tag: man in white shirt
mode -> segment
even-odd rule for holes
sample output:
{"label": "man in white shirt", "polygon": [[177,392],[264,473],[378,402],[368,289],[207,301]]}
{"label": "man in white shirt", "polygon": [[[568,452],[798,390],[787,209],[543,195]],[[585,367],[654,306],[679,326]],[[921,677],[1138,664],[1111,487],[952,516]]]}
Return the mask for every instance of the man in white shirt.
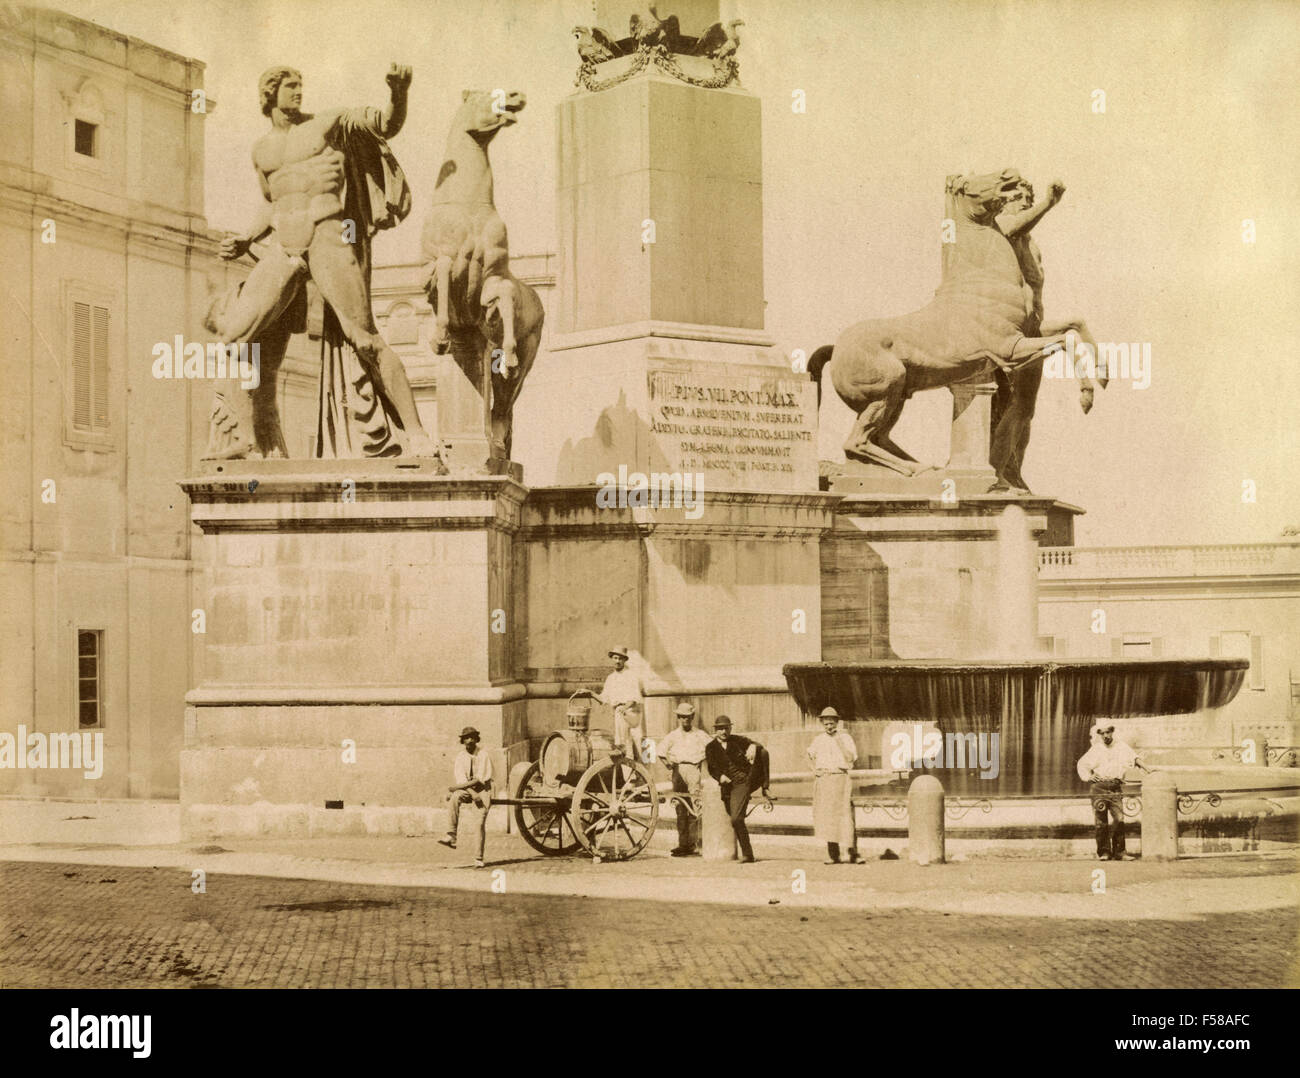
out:
{"label": "man in white shirt", "polygon": [[439,843],[456,849],[460,810],[462,805],[469,805],[475,843],[475,868],[484,868],[485,831],[488,809],[491,803],[492,777],[492,764],[488,752],[478,748],[480,734],[473,726],[467,726],[461,731],[460,740],[463,748],[453,761],[453,783],[449,788],[449,820],[447,836]]}
{"label": "man in white shirt", "polygon": [[1102,723],[1096,729],[1098,739],[1077,762],[1077,772],[1081,780],[1089,782],[1095,822],[1097,856],[1099,860],[1123,860],[1125,856],[1125,841],[1122,806],[1122,789],[1126,772],[1135,766],[1148,771],[1137,759],[1135,751],[1126,743],[1115,739],[1113,723]]}
{"label": "man in white shirt", "polygon": [[824,731],[811,742],[807,752],[815,773],[813,797],[814,830],[816,836],[826,842],[828,853],[826,864],[839,863],[841,846],[846,847],[849,863],[859,863],[850,771],[857,757],[857,748],[851,736],[840,728],[840,716],[834,707],[825,707],[820,716]]}
{"label": "man in white shirt", "polygon": [[619,746],[634,760],[638,759],[642,740],[644,708],[644,690],[639,676],[628,667],[629,651],[624,647],[615,647],[607,653],[614,663],[614,669],[608,676],[600,693],[594,695],[597,700],[613,709],[614,719],[614,743]]}
{"label": "man in white shirt", "polygon": [[690,856],[699,853],[699,832],[701,804],[701,778],[707,747],[712,738],[704,731],[694,727],[695,708],[689,701],[678,705],[676,709],[677,726],[658,742],[657,755],[671,769],[674,792],[688,794],[694,805],[694,811],[687,807],[680,798],[675,799],[677,820],[678,847],[671,851],[672,856]]}

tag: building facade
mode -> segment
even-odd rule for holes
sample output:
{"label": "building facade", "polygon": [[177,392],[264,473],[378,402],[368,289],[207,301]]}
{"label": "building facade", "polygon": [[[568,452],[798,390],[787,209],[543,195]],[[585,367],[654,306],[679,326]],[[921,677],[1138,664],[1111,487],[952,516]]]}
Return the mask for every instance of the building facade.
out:
{"label": "building facade", "polygon": [[203,216],[204,120],[216,103],[202,98],[204,64],[78,19],[43,9],[9,8],[0,35],[0,263],[4,268],[0,367],[7,403],[0,448],[0,732],[101,734],[105,757],[100,778],[87,779],[83,769],[6,767],[0,771],[0,793],[118,798],[178,797],[178,768],[191,627],[191,533],[187,501],[175,482],[206,443],[211,383],[156,379],[152,373],[155,343],[202,339],[201,320],[215,248]]}
{"label": "building facade", "polygon": [[1039,552],[1039,632],[1045,649],[1060,658],[1161,657],[1240,657],[1252,662],[1242,689],[1223,716],[1231,721],[1234,744],[1249,736],[1265,736],[1273,746],[1296,746],[1300,711],[1300,542],[1285,541],[1253,544],[1120,547],[1043,547]]}

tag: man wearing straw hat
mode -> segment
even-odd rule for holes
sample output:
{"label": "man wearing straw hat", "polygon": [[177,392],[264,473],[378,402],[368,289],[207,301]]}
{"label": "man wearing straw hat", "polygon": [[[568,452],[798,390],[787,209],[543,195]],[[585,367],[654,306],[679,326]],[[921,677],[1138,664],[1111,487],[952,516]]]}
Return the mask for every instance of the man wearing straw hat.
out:
{"label": "man wearing straw hat", "polygon": [[847,732],[840,730],[840,717],[835,708],[827,706],[819,715],[824,729],[813,741],[806,752],[814,769],[813,814],[815,835],[827,843],[828,857],[826,864],[839,863],[841,847],[846,848],[849,863],[859,863],[850,771],[857,757],[856,745]]}
{"label": "man wearing straw hat", "polygon": [[676,799],[678,846],[671,851],[672,856],[690,856],[698,853],[701,795],[702,770],[710,737],[704,730],[694,727],[695,707],[689,701],[677,705],[676,714],[679,725],[658,742],[657,755],[671,769],[674,792],[688,794],[694,803],[694,813],[680,797]]}
{"label": "man wearing straw hat", "polygon": [[644,690],[639,676],[628,667],[629,651],[626,647],[616,646],[607,653],[614,663],[614,669],[608,676],[600,693],[595,695],[596,700],[613,709],[615,726],[614,733],[615,744],[620,747],[634,760],[638,759],[643,734]]}

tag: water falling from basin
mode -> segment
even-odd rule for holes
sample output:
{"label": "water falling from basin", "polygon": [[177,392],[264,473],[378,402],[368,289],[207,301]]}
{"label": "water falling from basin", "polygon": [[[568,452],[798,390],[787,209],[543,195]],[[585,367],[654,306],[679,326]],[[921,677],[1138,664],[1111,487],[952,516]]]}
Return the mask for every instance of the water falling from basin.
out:
{"label": "water falling from basin", "polygon": [[1235,699],[1250,663],[1244,659],[1091,660],[1010,662],[929,660],[786,664],[782,670],[791,692],[806,717],[815,717],[823,707],[834,706],[861,737],[861,722],[878,724],[867,732],[867,749],[881,754],[880,767],[890,768],[888,747],[878,748],[886,724],[909,724],[960,737],[999,734],[996,777],[985,777],[973,766],[934,768],[949,792],[983,796],[1080,794],[1082,787],[1075,772],[1075,761],[1088,749],[1090,728],[1100,720],[1121,720],[1131,731],[1167,736],[1172,727],[1192,725],[1201,740],[1210,730],[1215,712]]}

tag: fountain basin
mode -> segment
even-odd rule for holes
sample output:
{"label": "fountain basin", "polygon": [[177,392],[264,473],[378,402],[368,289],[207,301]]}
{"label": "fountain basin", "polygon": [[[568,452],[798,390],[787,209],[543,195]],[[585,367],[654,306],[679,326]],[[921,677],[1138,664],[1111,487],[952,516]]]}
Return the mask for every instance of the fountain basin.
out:
{"label": "fountain basin", "polygon": [[[966,660],[887,660],[786,664],[782,670],[791,692],[806,717],[813,720],[825,706],[833,706],[847,721],[867,766],[892,768],[909,745],[933,747],[933,734],[940,734],[944,750],[938,758],[922,765],[919,750],[911,753],[907,768],[933,770],[949,792],[973,796],[1076,795],[1086,789],[1075,772],[1075,762],[1089,748],[1091,726],[1104,719],[1117,722],[1117,734],[1140,750],[1142,745],[1221,744],[1226,735],[1218,728],[1217,713],[1237,696],[1250,662],[1236,658],[1200,659],[1101,659],[1014,661]],[[983,767],[953,757],[952,747],[974,752],[977,743],[986,751]]]}

